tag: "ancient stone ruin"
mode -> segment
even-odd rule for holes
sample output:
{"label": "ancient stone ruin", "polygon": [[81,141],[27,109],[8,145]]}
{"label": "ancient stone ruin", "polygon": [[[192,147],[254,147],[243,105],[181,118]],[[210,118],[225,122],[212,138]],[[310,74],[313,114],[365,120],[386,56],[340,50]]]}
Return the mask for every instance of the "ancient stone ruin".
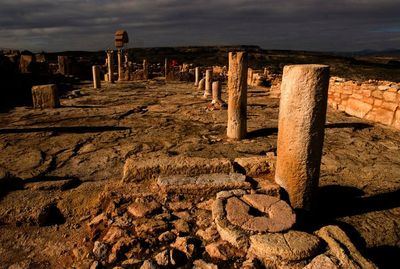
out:
{"label": "ancient stone ruin", "polygon": [[[345,121],[346,117],[335,110],[397,128],[399,93],[395,83],[373,81],[358,83],[330,76],[330,66],[320,64],[284,65],[282,76],[274,73],[267,67],[261,68],[246,50],[233,50],[226,55],[226,66],[174,60],[174,56],[161,54],[157,60],[147,55],[137,55],[124,47],[128,40],[127,33],[122,30],[115,33],[116,50],[108,49],[88,66],[89,78],[70,91],[51,83],[31,87],[32,106],[10,111],[9,127],[0,129],[0,135],[5,137],[10,133],[16,135],[0,145],[5,154],[0,162],[0,188],[0,196],[11,208],[4,211],[0,200],[0,230],[3,225],[12,231],[16,227],[33,232],[28,235],[14,235],[27,243],[40,245],[40,254],[31,259],[41,259],[41,255],[56,257],[48,267],[73,268],[277,268],[281,269],[346,268],[377,268],[345,223],[362,217],[360,211],[340,215],[339,209],[347,206],[346,193],[323,197],[327,174],[333,183],[343,171],[360,169],[358,161],[372,178],[361,187],[367,189],[379,175],[368,161],[344,150],[352,145],[357,154],[367,154],[358,149],[372,143],[365,124],[331,123],[332,119]],[[53,60],[57,75],[72,76],[74,59],[70,56],[56,55]],[[21,73],[28,74],[36,61],[31,55],[22,55],[17,65]],[[368,233],[375,218],[375,208],[361,223],[361,232]],[[379,144],[385,150],[397,152],[398,140]],[[396,232],[396,212],[389,213],[393,227],[381,229]],[[10,268],[25,268],[21,259],[6,265]],[[380,139],[390,131],[379,129]],[[360,203],[360,197],[350,198],[349,202]],[[0,247],[0,254],[11,251]],[[377,198],[366,197],[370,204]],[[390,169],[383,163],[376,163],[383,168]],[[13,238],[6,229],[6,239]],[[347,162],[342,165],[340,158],[346,158]],[[13,205],[11,198],[22,206]],[[58,235],[58,240],[46,239]],[[36,237],[41,228],[45,232]],[[24,150],[17,146],[22,142]],[[337,150],[341,155],[332,155]]]}

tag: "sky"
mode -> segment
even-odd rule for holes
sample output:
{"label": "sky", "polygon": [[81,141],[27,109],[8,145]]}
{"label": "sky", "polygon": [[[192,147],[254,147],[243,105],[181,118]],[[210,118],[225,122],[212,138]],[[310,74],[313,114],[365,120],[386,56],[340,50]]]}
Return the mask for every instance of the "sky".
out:
{"label": "sky", "polygon": [[0,0],[0,48],[28,49],[33,51],[104,50],[113,46],[114,32],[118,29],[125,29],[131,38],[128,47],[190,46],[217,45],[258,45],[266,49],[276,49],[322,51],[357,51],[366,49],[381,50],[392,48],[400,48],[400,0]]}

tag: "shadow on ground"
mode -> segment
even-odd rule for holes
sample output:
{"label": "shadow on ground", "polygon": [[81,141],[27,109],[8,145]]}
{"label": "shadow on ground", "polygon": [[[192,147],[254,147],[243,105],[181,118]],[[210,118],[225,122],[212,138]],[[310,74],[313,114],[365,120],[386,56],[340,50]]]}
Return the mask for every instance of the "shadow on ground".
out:
{"label": "shadow on ground", "polygon": [[128,130],[132,129],[128,127],[110,126],[70,126],[68,127],[49,127],[27,128],[18,128],[4,129],[0,129],[0,134],[13,134],[24,133],[43,132],[47,132],[70,133],[92,133],[112,131],[121,131]]}

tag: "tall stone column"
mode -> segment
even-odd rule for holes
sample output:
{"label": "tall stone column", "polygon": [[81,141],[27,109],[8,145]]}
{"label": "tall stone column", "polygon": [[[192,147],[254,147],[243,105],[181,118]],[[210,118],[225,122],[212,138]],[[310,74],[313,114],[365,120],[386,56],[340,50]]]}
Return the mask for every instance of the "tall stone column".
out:
{"label": "tall stone column", "polygon": [[195,82],[194,86],[198,87],[199,83],[200,75],[200,69],[201,68],[197,67],[195,69]]}
{"label": "tall stone column", "polygon": [[228,86],[228,115],[227,134],[228,138],[235,139],[239,140],[245,138],[247,131],[247,72],[248,66],[247,53],[243,52],[230,52],[229,55]]}
{"label": "tall stone column", "polygon": [[165,70],[165,78],[167,79],[169,71],[169,63],[168,58],[165,58],[165,62],[164,66]]}
{"label": "tall stone column", "polygon": [[143,61],[143,78],[144,80],[148,80],[149,78],[149,65],[147,60],[145,58]]}
{"label": "tall stone column", "polygon": [[117,53],[118,59],[118,81],[122,81],[123,79],[122,61],[122,53],[120,49],[119,48]]}
{"label": "tall stone column", "polygon": [[206,70],[205,85],[205,87],[204,96],[202,97],[206,98],[212,95],[212,70]]}
{"label": "tall stone column", "polygon": [[108,81],[112,83],[114,83],[114,75],[113,77],[114,69],[114,56],[113,58],[114,52],[110,50],[111,51],[107,51],[107,55],[108,71]]}
{"label": "tall stone column", "polygon": [[284,67],[283,76],[281,87],[281,95],[279,111],[279,117],[277,151],[277,160],[275,177],[275,181],[287,191],[292,207],[305,211],[310,211],[312,207],[312,200],[319,183],[320,167],[323,146],[324,134],[324,128],[326,117],[328,88],[329,84],[329,66],[323,65],[293,65]]}
{"label": "tall stone column", "polygon": [[101,87],[100,70],[99,66],[95,65],[93,67],[92,65],[93,81],[93,85],[94,89],[100,89]]}

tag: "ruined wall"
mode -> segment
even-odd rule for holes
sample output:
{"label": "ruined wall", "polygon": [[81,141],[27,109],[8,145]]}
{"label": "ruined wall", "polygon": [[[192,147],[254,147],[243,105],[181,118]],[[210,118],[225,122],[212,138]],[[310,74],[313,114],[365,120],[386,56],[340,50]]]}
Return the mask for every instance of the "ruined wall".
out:
{"label": "ruined wall", "polygon": [[332,108],[345,112],[350,115],[391,126],[397,129],[400,129],[400,83],[395,83],[387,81],[374,81],[372,80],[364,82],[347,81],[341,78],[332,77],[330,82],[328,103]]}
{"label": "ruined wall", "polygon": [[[356,117],[390,126],[400,130],[400,83],[385,81],[370,80],[363,82],[359,82],[331,76],[328,95],[328,105],[335,109]],[[281,77],[273,81],[269,92],[271,97],[280,98]]]}

